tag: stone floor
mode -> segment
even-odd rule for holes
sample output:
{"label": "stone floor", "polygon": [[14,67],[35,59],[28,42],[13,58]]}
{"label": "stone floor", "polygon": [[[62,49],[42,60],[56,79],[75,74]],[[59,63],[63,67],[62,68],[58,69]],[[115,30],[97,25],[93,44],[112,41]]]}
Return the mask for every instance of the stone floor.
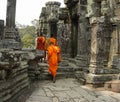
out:
{"label": "stone floor", "polygon": [[84,86],[79,84],[81,83],[78,83],[76,79],[70,78],[66,78],[68,79],[59,79],[55,82],[57,83],[51,83],[53,82],[49,80],[47,81],[42,81],[36,82],[34,83],[36,88],[36,89],[26,101],[27,102],[120,102],[120,93],[117,93],[109,91],[104,90],[103,88],[99,89],[95,89],[90,87],[91,86]]}

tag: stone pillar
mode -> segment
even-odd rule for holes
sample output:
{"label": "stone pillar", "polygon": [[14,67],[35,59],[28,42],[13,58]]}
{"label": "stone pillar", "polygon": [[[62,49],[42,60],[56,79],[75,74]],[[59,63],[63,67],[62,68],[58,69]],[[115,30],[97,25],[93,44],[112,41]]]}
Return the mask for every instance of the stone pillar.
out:
{"label": "stone pillar", "polygon": [[87,22],[84,15],[80,15],[78,22],[78,35],[77,50],[77,54],[76,58],[78,61],[77,60],[77,65],[82,67],[86,67],[87,63],[87,47],[88,49],[87,44],[88,46],[87,41],[87,34],[86,30]]}
{"label": "stone pillar", "polygon": [[114,16],[113,15],[113,11],[114,10],[110,9],[110,5],[109,4],[110,0],[109,1],[109,2],[106,0],[101,0],[101,17],[104,17],[105,21],[104,22],[104,34],[105,32],[104,37],[105,41],[104,45],[105,43],[104,47],[105,46],[104,50],[105,54],[104,58],[105,56],[104,63],[104,64],[107,68],[109,56],[110,50],[110,46],[111,42],[110,41],[111,39],[112,25],[110,21],[110,17]]}
{"label": "stone pillar", "polygon": [[115,7],[111,9],[114,11],[114,16],[113,14],[111,19],[112,20],[110,20],[113,26],[113,30],[111,36],[111,42],[110,51],[109,58],[108,67],[113,68],[111,67],[115,68],[119,68],[120,70],[120,12],[119,14],[120,8],[120,4],[119,6],[120,2],[119,0],[114,1],[110,0],[111,2],[110,1],[111,6],[110,7],[114,6],[112,7]]}
{"label": "stone pillar", "polygon": [[86,3],[87,5],[86,1],[81,1],[79,0],[78,12],[77,12],[79,16],[78,21],[78,33],[77,48],[77,56],[76,57],[77,61],[77,65],[82,67],[85,68],[87,64],[87,54],[88,52],[87,50],[88,46],[87,48],[88,43],[86,42],[88,42],[87,37],[87,31],[86,30],[88,26],[88,24],[87,20],[85,16],[86,12]]}
{"label": "stone pillar", "polygon": [[102,73],[101,74],[103,73],[104,63],[103,64],[104,56],[104,47],[105,49],[104,45],[105,41],[104,40],[104,31],[103,33],[104,29],[103,30],[104,26],[104,19],[105,21],[104,17],[102,18],[100,14],[101,14],[100,2],[98,5],[97,1],[93,0],[87,0],[88,5],[87,6],[87,13],[86,17],[90,18],[89,19],[89,21],[91,28],[91,56],[90,54],[91,59],[90,57],[89,73],[86,78],[86,82],[94,85],[95,84],[99,84],[104,83],[100,81],[102,80],[100,79],[102,75],[98,75],[98,74]]}
{"label": "stone pillar", "polygon": [[7,7],[6,20],[6,24],[5,35],[5,39],[15,39],[15,33],[14,35],[15,29],[15,18],[16,4],[16,0],[7,0]]}
{"label": "stone pillar", "polygon": [[2,48],[2,40],[4,36],[4,20],[0,20],[0,48]]}
{"label": "stone pillar", "polygon": [[110,51],[109,58],[108,67],[113,68],[111,67],[115,68],[120,68],[120,66],[118,67],[118,63],[120,63],[119,60],[120,62],[120,27],[119,29],[120,26],[118,26],[116,25],[113,29],[111,43]]}
{"label": "stone pillar", "polygon": [[94,17],[96,18],[92,18],[90,19],[94,22],[91,22],[92,27],[91,28],[91,55],[90,66],[90,70],[91,68],[93,69],[96,68],[94,69],[99,68],[103,68],[103,62],[102,62],[104,58],[104,42],[105,44],[104,39],[103,26],[99,21],[99,17]]}
{"label": "stone pillar", "polygon": [[0,40],[4,39],[3,38],[4,32],[4,20],[0,20]]}
{"label": "stone pillar", "polygon": [[[90,17],[91,25],[91,56],[89,68],[89,72],[90,72],[87,77],[87,83],[98,84],[104,83],[100,81],[100,76],[101,78],[103,71],[104,73],[103,67],[104,69],[104,62],[105,56],[104,58],[105,53],[104,51],[105,45],[104,47],[105,43],[104,34],[104,29],[103,29],[104,27],[103,22],[104,24],[104,20],[102,20],[102,22],[100,17],[92,17],[91,19]],[[102,74],[100,75],[97,74]]]}
{"label": "stone pillar", "polygon": [[11,28],[15,28],[15,19],[16,5],[16,0],[7,0],[7,8],[6,21],[6,27]]}
{"label": "stone pillar", "polygon": [[7,3],[7,8],[6,21],[6,25],[4,38],[3,43],[3,48],[16,49],[21,49],[22,46],[21,45],[20,36],[18,39],[19,34],[18,36],[18,32],[15,27],[15,18],[16,4],[16,0],[8,0]]}

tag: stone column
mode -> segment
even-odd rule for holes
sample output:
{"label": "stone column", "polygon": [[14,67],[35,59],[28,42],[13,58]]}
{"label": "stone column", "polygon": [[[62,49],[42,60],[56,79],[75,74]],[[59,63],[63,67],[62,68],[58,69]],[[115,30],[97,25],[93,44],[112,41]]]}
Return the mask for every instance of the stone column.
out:
{"label": "stone column", "polygon": [[79,17],[78,24],[78,35],[77,50],[77,54],[76,58],[78,61],[77,60],[77,65],[82,67],[86,67],[87,63],[87,56],[86,58],[87,54],[87,44],[88,46],[87,41],[87,34],[86,29],[87,23],[85,22],[87,22],[84,15],[82,15]]}
{"label": "stone column", "polygon": [[4,20],[0,20],[0,48],[2,48],[2,41],[4,34]]}
{"label": "stone column", "polygon": [[15,19],[16,5],[16,0],[7,0],[7,8],[6,21],[6,27],[11,28],[15,28]]}
{"label": "stone column", "polygon": [[101,11],[100,4],[96,3],[98,2],[94,0],[87,0],[88,5],[87,6],[87,13],[86,17],[90,18],[89,19],[89,21],[91,29],[91,47],[90,51],[91,50],[89,70],[89,73],[86,78],[86,82],[94,85],[95,84],[99,84],[101,83],[100,79],[101,75],[100,76],[96,74],[100,74],[100,71],[102,74],[103,70],[102,70],[104,67],[103,61],[104,57],[104,37],[103,28],[104,22],[104,17],[102,20],[100,16],[101,16],[100,13]]}
{"label": "stone column", "polygon": [[77,56],[76,57],[77,61],[77,65],[83,68],[87,68],[87,63],[88,63],[87,59],[87,55],[88,51],[87,52],[88,48],[88,39],[87,41],[88,37],[87,35],[88,31],[87,33],[88,22],[85,16],[86,12],[86,2],[84,1],[79,1],[78,12],[78,17],[79,15],[78,22],[78,36],[77,40],[78,38],[77,43]]}
{"label": "stone column", "polygon": [[113,31],[111,37],[112,37],[111,40],[110,52],[109,57],[108,67],[111,68],[119,68],[120,70],[120,26],[118,22],[117,22],[116,26],[114,23]]}
{"label": "stone column", "polygon": [[105,35],[104,36],[105,41],[104,45],[105,43],[104,47],[105,46],[104,50],[105,54],[104,58],[105,56],[104,63],[104,64],[107,68],[109,56],[110,50],[110,46],[111,42],[110,41],[111,39],[112,25],[110,21],[110,17],[113,16],[113,11],[114,10],[110,9],[110,5],[109,4],[110,0],[109,1],[109,2],[106,0],[101,0],[101,17],[104,17],[105,21],[104,22],[104,31]]}
{"label": "stone column", "polygon": [[[111,19],[110,20],[113,26],[113,30],[111,36],[111,42],[110,51],[109,58],[108,67],[113,68],[111,67],[115,68],[119,68],[120,70],[120,12],[119,14],[120,9],[120,5],[118,4],[120,4],[120,0],[115,0],[117,1],[111,0],[110,0],[111,2],[110,1],[111,7],[110,5],[111,8],[114,12],[114,14],[113,14]],[[112,8],[113,7],[115,8]]]}
{"label": "stone column", "polygon": [[[91,30],[91,56],[90,65],[90,69],[103,68],[103,64],[104,54],[104,47],[105,49],[104,45],[105,41],[104,38],[103,21],[102,23],[100,22],[99,21],[100,18],[98,17],[94,17],[96,18],[92,18],[90,19],[94,22],[91,22],[92,27]],[[91,70],[90,71],[91,73]]]}
{"label": "stone column", "polygon": [[20,36],[18,39],[19,33],[18,35],[18,31],[16,31],[15,24],[15,19],[16,5],[16,0],[7,0],[7,8],[6,21],[6,25],[4,38],[3,43],[3,48],[16,49],[21,49],[22,46],[21,45]]}
{"label": "stone column", "polygon": [[4,20],[0,20],[0,40],[4,39],[3,38],[4,32]]}
{"label": "stone column", "polygon": [[[103,71],[104,66],[105,54],[105,50],[104,52],[105,46],[104,29],[103,30],[104,26],[104,20],[100,20],[102,19],[99,17],[92,17],[91,19],[90,17],[91,25],[91,56],[89,68],[89,72],[90,72],[87,77],[87,83],[98,84],[99,84],[103,83],[101,77],[103,76],[102,74],[104,73],[104,69]],[[101,75],[99,75],[100,73]]]}

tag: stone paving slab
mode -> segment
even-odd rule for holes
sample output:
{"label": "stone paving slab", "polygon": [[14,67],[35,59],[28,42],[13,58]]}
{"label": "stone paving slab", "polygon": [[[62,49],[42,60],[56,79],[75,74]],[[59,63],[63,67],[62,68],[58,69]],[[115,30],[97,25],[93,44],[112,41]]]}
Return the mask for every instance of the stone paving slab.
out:
{"label": "stone paving slab", "polygon": [[91,87],[86,85],[86,87],[84,84],[84,86],[77,82],[77,80],[72,78],[69,78],[65,79],[59,79],[55,82],[57,83],[52,83],[52,81],[51,80],[43,81],[39,81],[34,83],[34,84],[36,88],[36,89],[26,101],[27,102],[120,102],[120,93],[116,93],[111,91],[103,90],[105,89],[99,90],[101,89],[95,89]]}

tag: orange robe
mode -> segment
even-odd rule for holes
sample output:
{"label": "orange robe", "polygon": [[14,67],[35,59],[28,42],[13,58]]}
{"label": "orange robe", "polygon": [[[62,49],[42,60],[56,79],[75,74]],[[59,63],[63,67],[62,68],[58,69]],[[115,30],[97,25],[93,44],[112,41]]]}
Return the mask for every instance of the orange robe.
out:
{"label": "orange robe", "polygon": [[55,38],[52,37],[49,39],[51,43],[52,41],[54,45],[57,45],[57,40]]}
{"label": "orange robe", "polygon": [[60,48],[56,47],[58,46],[50,45],[48,48],[48,63],[49,65],[48,72],[52,74],[53,78],[54,77],[56,76],[56,72],[58,68],[58,55],[60,52]]}
{"label": "orange robe", "polygon": [[46,51],[49,45],[51,41],[52,42],[53,42],[54,45],[57,45],[57,40],[55,38],[51,37],[52,38],[46,38],[45,43],[45,49]]}
{"label": "orange robe", "polygon": [[37,49],[42,50],[44,50],[45,38],[44,36],[41,36],[37,38]]}
{"label": "orange robe", "polygon": [[49,45],[50,39],[48,38],[46,38],[45,43],[45,50],[47,50]]}

